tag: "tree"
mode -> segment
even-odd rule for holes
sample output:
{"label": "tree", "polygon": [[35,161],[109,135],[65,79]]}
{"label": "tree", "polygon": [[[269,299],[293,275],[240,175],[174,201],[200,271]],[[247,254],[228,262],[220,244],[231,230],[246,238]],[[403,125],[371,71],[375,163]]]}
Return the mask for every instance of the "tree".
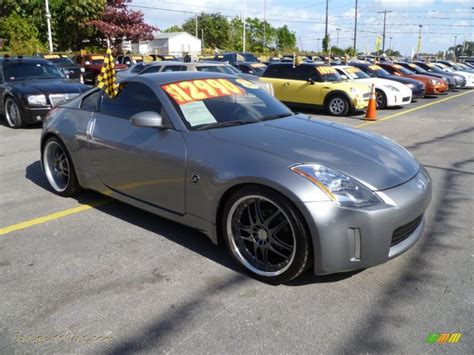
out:
{"label": "tree", "polygon": [[182,32],[183,30],[183,28],[179,26],[175,25],[172,26],[162,31],[163,32],[167,33],[174,32]]}
{"label": "tree", "polygon": [[344,52],[346,52],[344,53],[351,57],[355,57],[357,54],[356,50],[351,46],[351,47],[346,48]]}
{"label": "tree", "polygon": [[3,49],[13,54],[25,54],[30,55],[44,50],[44,46],[38,38],[38,31],[28,20],[15,13],[13,13],[0,22],[0,37],[4,39]]}
{"label": "tree", "polygon": [[[198,30],[197,37],[203,41],[203,47],[212,48],[226,48],[229,44],[229,35],[230,27],[229,23],[225,17],[218,13],[202,13],[197,16]],[[185,21],[182,27],[184,31],[194,35],[195,34],[196,18],[192,17]]]}
{"label": "tree", "polygon": [[401,53],[400,52],[395,50],[395,51],[391,49],[387,49],[385,52],[386,55],[390,57],[401,57]]}
{"label": "tree", "polygon": [[296,36],[294,32],[290,31],[286,25],[284,25],[284,26],[277,29],[276,32],[277,47],[279,50],[286,51],[290,50],[292,51],[295,49],[296,45]]}
{"label": "tree", "polygon": [[140,11],[135,11],[128,9],[127,4],[132,0],[107,0],[107,4],[103,13],[100,19],[87,22],[98,30],[99,34],[106,38],[113,47],[120,49],[123,40],[128,40],[135,42],[142,40],[149,40],[153,39],[153,31],[158,30],[156,27],[149,25],[144,22],[144,14]]}
{"label": "tree", "polygon": [[328,53],[328,51],[330,47],[330,37],[331,36],[327,35],[323,38],[322,43],[323,52]]}

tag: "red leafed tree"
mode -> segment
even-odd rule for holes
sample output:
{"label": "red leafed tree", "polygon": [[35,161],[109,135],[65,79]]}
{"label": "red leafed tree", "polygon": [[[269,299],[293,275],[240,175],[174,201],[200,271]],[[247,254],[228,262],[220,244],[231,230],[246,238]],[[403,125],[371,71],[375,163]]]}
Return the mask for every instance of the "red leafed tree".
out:
{"label": "red leafed tree", "polygon": [[141,40],[149,40],[153,39],[153,31],[159,30],[156,27],[149,25],[144,22],[144,16],[142,12],[130,10],[127,5],[132,0],[107,0],[107,4],[102,16],[99,20],[90,21],[89,23],[95,27],[103,37],[108,39],[111,45],[117,49],[121,48],[122,40],[130,40],[134,42]]}

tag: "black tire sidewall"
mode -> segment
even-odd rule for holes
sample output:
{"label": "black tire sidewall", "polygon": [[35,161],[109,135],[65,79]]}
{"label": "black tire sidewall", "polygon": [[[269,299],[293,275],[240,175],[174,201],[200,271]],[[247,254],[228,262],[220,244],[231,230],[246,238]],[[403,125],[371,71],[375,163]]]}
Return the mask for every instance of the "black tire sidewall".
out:
{"label": "black tire sidewall", "polygon": [[[10,96],[6,98],[5,103],[5,108],[4,106],[5,112],[5,119],[8,126],[9,127],[15,129],[23,127],[24,123],[24,122],[20,108],[16,101],[13,97]],[[15,104],[18,111],[18,118],[16,124],[13,126],[12,126],[7,118],[8,113],[7,110],[8,102],[13,102],[14,106]]]}
{"label": "black tire sidewall", "polygon": [[81,186],[79,184],[75,170],[74,164],[71,158],[69,153],[64,144],[59,138],[55,137],[51,137],[44,143],[42,151],[41,156],[43,167],[45,170],[45,149],[49,142],[53,141],[61,146],[65,153],[68,160],[68,165],[70,166],[69,171],[70,176],[68,184],[65,190],[61,191],[55,190],[51,185],[48,179],[48,184],[50,184],[51,189],[57,194],[61,196],[68,197],[75,195],[82,190]]}
{"label": "black tire sidewall", "polygon": [[[222,215],[222,220],[220,221],[221,233],[227,249],[234,261],[248,273],[258,280],[271,284],[280,284],[291,280],[297,277],[311,265],[312,257],[312,244],[310,234],[307,229],[303,219],[300,213],[288,199],[271,189],[261,186],[253,186],[249,185],[238,190],[226,201]],[[285,272],[277,276],[270,277],[257,274],[246,268],[238,258],[233,253],[229,238],[231,238],[227,233],[227,221],[230,210],[234,203],[241,198],[250,195],[258,195],[266,198],[270,200],[283,210],[289,219],[295,234],[296,248],[295,256],[291,265]]]}
{"label": "black tire sidewall", "polygon": [[376,89],[376,94],[380,94],[382,97],[382,105],[381,103],[380,107],[376,107],[376,109],[385,109],[387,106],[387,100],[386,95],[382,90]]}
{"label": "black tire sidewall", "polygon": [[[345,116],[350,112],[351,108],[349,102],[349,100],[343,95],[339,94],[335,94],[333,95],[332,95],[328,98],[326,106],[326,111],[331,115],[339,117],[341,116]],[[336,98],[339,98],[343,100],[345,104],[345,109],[339,114],[335,114],[331,112],[330,107],[331,101]]]}

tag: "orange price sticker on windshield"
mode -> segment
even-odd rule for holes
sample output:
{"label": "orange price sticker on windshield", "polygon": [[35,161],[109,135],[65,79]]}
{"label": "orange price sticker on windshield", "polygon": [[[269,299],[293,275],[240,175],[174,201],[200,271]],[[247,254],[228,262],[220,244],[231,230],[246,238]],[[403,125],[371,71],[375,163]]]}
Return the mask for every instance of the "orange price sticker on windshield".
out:
{"label": "orange price sticker on windshield", "polygon": [[334,68],[326,66],[318,66],[316,68],[321,75],[326,75],[336,73],[336,70]]}
{"label": "orange price sticker on windshield", "polygon": [[393,68],[394,67],[398,69],[399,69],[403,67],[397,64],[393,64]]}
{"label": "orange price sticker on windshield", "polygon": [[347,70],[346,71],[350,73],[356,73],[360,72],[360,69],[359,69],[355,67],[349,67],[345,69]]}
{"label": "orange price sticker on windshield", "polygon": [[418,67],[414,64],[409,64],[409,67],[414,68]]}
{"label": "orange price sticker on windshield", "polygon": [[100,55],[93,55],[95,56],[91,56],[92,60],[104,60],[104,56]]}
{"label": "orange price sticker on windshield", "polygon": [[44,55],[43,58],[46,59],[55,59],[60,58],[59,55],[52,54],[50,55]]}
{"label": "orange price sticker on windshield", "polygon": [[202,80],[195,80],[178,82],[161,86],[162,89],[172,97],[174,101],[180,105],[197,101],[236,94],[243,94],[244,90],[227,79],[204,79]]}
{"label": "orange price sticker on windshield", "polygon": [[373,70],[378,70],[382,69],[380,66],[376,65],[370,65],[369,68]]}

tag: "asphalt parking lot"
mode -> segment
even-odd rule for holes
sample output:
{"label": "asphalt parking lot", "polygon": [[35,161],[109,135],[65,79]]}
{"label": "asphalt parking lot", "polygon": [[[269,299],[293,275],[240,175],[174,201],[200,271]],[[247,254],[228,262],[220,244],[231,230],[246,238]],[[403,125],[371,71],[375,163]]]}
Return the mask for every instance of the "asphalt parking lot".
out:
{"label": "asphalt parking lot", "polygon": [[[188,228],[90,192],[66,200],[52,193],[42,172],[39,161],[39,127],[14,130],[0,125],[0,296],[0,353],[168,353],[419,353],[438,352],[471,353],[474,346],[473,311],[474,301],[472,264],[474,260],[473,236],[474,118],[474,91],[461,90],[438,98],[423,99],[405,108],[380,111],[377,123],[364,122],[361,115],[336,119],[317,112],[307,112],[316,118],[328,119],[384,135],[400,143],[425,165],[434,182],[433,200],[427,214],[428,227],[422,240],[407,253],[383,265],[358,272],[317,277],[309,273],[287,285],[272,286],[253,280],[239,270],[222,247],[216,247],[203,235]],[[455,333],[463,334],[458,344],[427,344],[425,340],[429,333]]]}

